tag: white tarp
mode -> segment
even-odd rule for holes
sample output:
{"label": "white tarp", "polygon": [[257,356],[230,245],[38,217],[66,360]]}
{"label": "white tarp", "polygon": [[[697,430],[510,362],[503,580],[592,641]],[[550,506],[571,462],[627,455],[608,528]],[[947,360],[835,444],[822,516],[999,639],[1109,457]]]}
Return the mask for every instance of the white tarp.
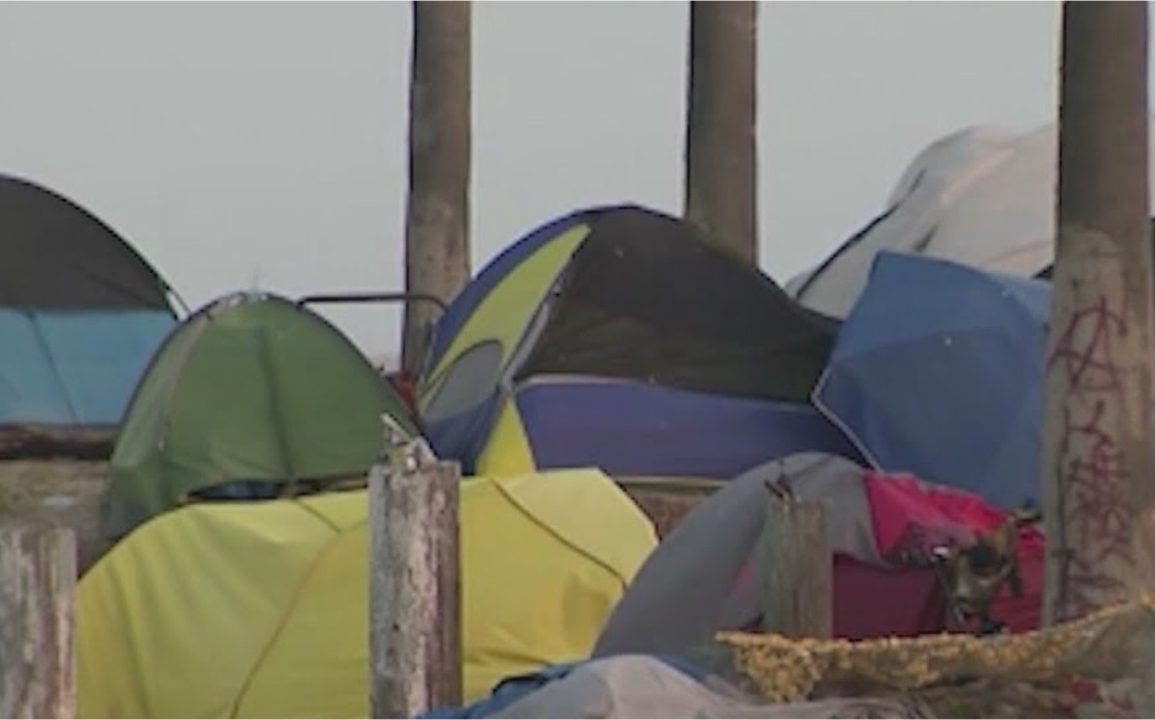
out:
{"label": "white tarp", "polygon": [[994,127],[971,127],[942,138],[923,150],[904,172],[887,202],[887,213],[844,244],[822,264],[795,277],[786,286],[786,290],[810,308],[844,319],[864,287],[874,255],[881,249],[925,254],[991,270],[1032,277],[1052,264],[1057,175],[1057,126],[1049,125],[1019,136]]}

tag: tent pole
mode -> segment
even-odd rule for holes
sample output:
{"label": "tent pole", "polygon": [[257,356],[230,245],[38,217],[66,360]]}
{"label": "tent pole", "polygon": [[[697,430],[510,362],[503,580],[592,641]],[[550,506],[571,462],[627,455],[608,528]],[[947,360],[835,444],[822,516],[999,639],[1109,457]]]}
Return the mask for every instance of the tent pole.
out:
{"label": "tent pole", "polygon": [[39,347],[43,353],[53,377],[61,391],[61,395],[67,405],[67,409],[74,423],[81,424],[81,420],[72,396],[62,374],[51,347],[48,342],[41,325],[37,318],[37,313],[33,310],[25,310],[24,312],[32,326]]}
{"label": "tent pole", "polygon": [[403,303],[424,302],[432,304],[442,313],[446,311],[448,306],[440,297],[423,293],[396,292],[390,293],[370,293],[336,293],[308,295],[301,298],[297,301],[298,305],[303,306],[314,304],[354,304],[399,302]]}

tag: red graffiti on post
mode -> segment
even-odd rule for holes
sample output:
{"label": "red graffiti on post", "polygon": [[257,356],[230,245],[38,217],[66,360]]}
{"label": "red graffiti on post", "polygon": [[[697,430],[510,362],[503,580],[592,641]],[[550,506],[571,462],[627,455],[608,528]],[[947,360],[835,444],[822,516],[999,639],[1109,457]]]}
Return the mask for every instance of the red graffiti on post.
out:
{"label": "red graffiti on post", "polygon": [[1060,556],[1061,575],[1057,607],[1059,618],[1074,618],[1123,597],[1126,589],[1120,574],[1111,569],[1131,564],[1131,519],[1126,505],[1128,474],[1115,433],[1119,431],[1116,419],[1124,401],[1122,378],[1116,360],[1116,341],[1128,332],[1123,316],[1110,308],[1106,297],[1098,296],[1093,302],[1077,305],[1048,360],[1047,373],[1061,373],[1068,392],[1062,399],[1062,422],[1057,469],[1059,476],[1058,509],[1063,529],[1060,537],[1049,539]]}

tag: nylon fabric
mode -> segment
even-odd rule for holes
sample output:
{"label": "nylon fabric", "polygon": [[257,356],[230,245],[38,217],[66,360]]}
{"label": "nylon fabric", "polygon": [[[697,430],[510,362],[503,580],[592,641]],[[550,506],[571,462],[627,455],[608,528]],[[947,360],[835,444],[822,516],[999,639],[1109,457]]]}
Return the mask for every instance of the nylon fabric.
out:
{"label": "nylon fabric", "polygon": [[412,432],[414,428],[400,399],[345,336],[312,312],[276,296],[239,296],[224,298],[191,317],[174,330],[146,374],[126,416],[111,461],[111,483],[106,516],[106,533],[117,538],[144,519],[185,502],[192,492],[237,481],[289,482],[296,480],[363,475],[380,455],[383,445],[380,416],[387,413]]}
{"label": "nylon fabric", "polygon": [[[427,363],[437,365],[423,383],[421,407],[430,444],[440,456],[459,461],[465,469],[484,467],[501,452],[492,450],[484,463],[478,461],[505,415],[499,410],[505,394],[514,393],[521,427],[516,434],[506,422],[498,447],[510,447],[515,464],[531,458],[541,468],[596,466],[609,469],[599,453],[555,449],[600,444],[600,435],[587,434],[590,404],[586,402],[583,423],[567,424],[564,411],[543,414],[558,422],[547,428],[527,408],[525,387],[545,378],[559,377],[619,381],[718,399],[697,424],[717,429],[734,418],[733,401],[762,402],[764,415],[789,412],[772,404],[791,405],[798,430],[785,442],[754,453],[718,458],[738,445],[748,446],[741,438],[683,473],[727,477],[782,452],[811,449],[856,452],[832,425],[808,408],[810,394],[828,358],[839,323],[799,305],[759,270],[726,255],[684,220],[635,205],[583,210],[538,228],[493,261],[466,287],[437,326],[437,344],[449,343],[450,349]],[[633,416],[615,426],[614,446],[628,445],[644,456],[658,427],[688,424],[661,402],[632,410]],[[650,466],[639,456],[623,464],[630,474],[668,474],[668,465]],[[499,373],[491,359],[472,349],[499,342],[503,348]],[[529,266],[552,252],[549,276]],[[596,386],[572,385],[580,397],[596,392]],[[526,436],[531,452],[520,451],[521,435]],[[817,445],[810,436],[823,436]]]}
{"label": "nylon fabric", "polygon": [[59,194],[31,182],[8,176],[0,176],[0,246],[0,306],[45,310],[114,309],[149,309],[173,314],[168,302],[166,285],[144,259],[110,228],[90,213]]}
{"label": "nylon fabric", "polygon": [[[574,250],[589,234],[589,225],[581,224],[568,229],[554,239],[547,242],[519,264],[479,302],[469,317],[465,320],[440,361],[429,374],[435,384],[461,353],[481,341],[495,339],[502,344],[502,366],[509,360],[533,314],[545,299],[545,295]],[[436,394],[435,389],[425,397]]]}
{"label": "nylon fabric", "polygon": [[533,472],[536,468],[535,459],[515,402],[507,400],[503,404],[489,437],[478,458],[476,471],[480,474],[490,474],[495,475]]}
{"label": "nylon fabric", "polygon": [[[79,581],[75,602],[78,717],[368,717],[367,547],[366,490],[252,503],[199,503],[155,517],[120,542]],[[587,656],[606,617],[656,542],[651,523],[609,478],[593,469],[525,476],[467,478],[460,487],[465,701],[484,696],[500,679]]]}
{"label": "nylon fabric", "polygon": [[1038,500],[1042,397],[1050,287],[1042,281],[987,272],[953,262],[911,254],[884,252],[877,255],[868,285],[843,327],[824,375],[814,392],[814,404],[847,433],[879,469],[911,472],[930,481],[976,493],[1005,509]]}

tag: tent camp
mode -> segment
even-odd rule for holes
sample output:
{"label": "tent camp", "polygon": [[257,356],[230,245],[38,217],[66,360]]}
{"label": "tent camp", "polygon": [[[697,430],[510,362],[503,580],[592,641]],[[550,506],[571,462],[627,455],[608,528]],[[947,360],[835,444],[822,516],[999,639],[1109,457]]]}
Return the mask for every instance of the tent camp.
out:
{"label": "tent camp", "polygon": [[844,429],[874,466],[889,471],[910,471],[929,481],[977,493],[989,502],[1008,508],[1040,501],[1041,428],[1047,325],[1051,301],[1050,285],[1044,281],[983,271],[957,263],[913,254],[882,252],[876,256],[868,284],[842,328],[826,371],[815,390],[815,405]]}
{"label": "tent camp", "polygon": [[[845,317],[864,287],[874,255],[882,249],[923,254],[959,262],[978,268],[1029,277],[1047,273],[1053,261],[1057,150],[1057,130],[1054,124],[1021,134],[990,127],[972,127],[942,138],[921,152],[908,167],[888,199],[885,211],[816,267],[801,274],[787,283],[787,290],[805,305],[836,317]],[[1153,174],[1152,201],[1155,205],[1155,178]]]}
{"label": "tent camp", "polygon": [[419,393],[421,412],[430,441],[441,456],[455,458],[479,472],[510,472],[569,466],[597,466],[614,475],[688,475],[724,479],[770,458],[805,449],[857,455],[847,440],[809,405],[809,395],[829,355],[838,324],[795,303],[763,273],[705,242],[687,223],[650,210],[627,206],[584,210],[547,224],[505,250],[466,287],[438,322]]}
{"label": "tent camp", "polygon": [[[990,530],[1007,518],[1007,512],[985,503],[975,495],[925,483],[909,475],[880,475],[828,454],[804,453],[773,461],[737,477],[691,512],[648,558],[605,626],[594,653],[598,658],[623,653],[672,653],[708,641],[717,630],[756,627],[761,619],[765,569],[770,566],[761,541],[771,488],[788,488],[799,500],[820,502],[825,506],[830,545],[833,551],[833,633],[851,639],[932,633],[947,630],[949,617],[936,571],[926,563],[910,563],[910,558],[926,557],[938,545],[966,546],[978,532]],[[1041,532],[1030,526],[1020,529],[1017,555],[1024,594],[1015,598],[1004,586],[993,606],[993,615],[1015,632],[1038,627],[1041,604],[1043,546]]]}
{"label": "tent camp", "polygon": [[[191,504],[150,520],[112,549],[79,581],[75,604],[78,717],[316,717],[369,717],[367,491],[352,490],[270,501]],[[465,700],[482,697],[503,677],[586,657],[609,611],[655,543],[652,526],[621,490],[602,473],[589,469],[550,472],[537,476],[465,479],[461,484],[460,510]]]}
{"label": "tent camp", "polygon": [[111,483],[104,518],[105,533],[116,539],[151,516],[195,498],[268,496],[316,486],[317,482],[362,477],[384,449],[380,415],[388,413],[410,431],[414,428],[397,396],[349,340],[320,316],[283,298],[261,294],[235,294],[214,302],[186,319],[165,340],[136,389],[111,458]]}
{"label": "tent camp", "polygon": [[69,200],[41,186],[16,178],[0,176],[0,450],[25,457],[27,436],[46,433],[57,438],[71,430],[93,431],[109,444],[138,377],[167,332],[176,324],[166,285],[153,268],[108,226]]}

